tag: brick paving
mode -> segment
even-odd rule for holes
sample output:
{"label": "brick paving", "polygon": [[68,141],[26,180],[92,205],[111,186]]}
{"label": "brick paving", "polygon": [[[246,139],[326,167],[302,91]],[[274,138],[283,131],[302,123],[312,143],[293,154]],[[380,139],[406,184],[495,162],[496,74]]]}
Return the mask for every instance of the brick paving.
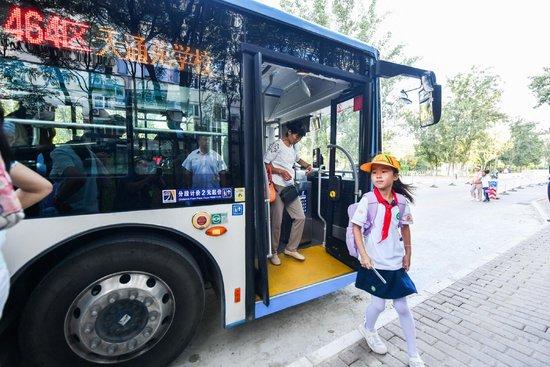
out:
{"label": "brick paving", "polygon": [[[550,226],[546,226],[543,230],[489,263],[483,266],[414,307],[412,312],[416,322],[418,350],[427,366],[495,366],[524,367],[550,366]],[[379,329],[379,333],[388,345],[388,354],[382,356],[371,353],[364,339],[319,365],[323,367],[351,367],[382,366],[401,367],[407,365],[406,345],[398,319]]]}

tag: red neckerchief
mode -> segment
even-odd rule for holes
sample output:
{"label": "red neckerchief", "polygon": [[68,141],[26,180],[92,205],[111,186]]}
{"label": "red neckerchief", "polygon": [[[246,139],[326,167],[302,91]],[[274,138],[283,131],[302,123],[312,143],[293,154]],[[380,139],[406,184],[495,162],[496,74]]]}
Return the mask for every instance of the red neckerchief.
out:
{"label": "red neckerchief", "polygon": [[384,218],[382,232],[382,237],[379,243],[383,241],[388,237],[388,233],[391,221],[391,212],[393,207],[397,202],[397,198],[396,194],[392,189],[392,192],[394,199],[392,203],[388,203],[388,201],[383,198],[380,192],[376,186],[373,191],[379,203],[381,203],[385,208]]}

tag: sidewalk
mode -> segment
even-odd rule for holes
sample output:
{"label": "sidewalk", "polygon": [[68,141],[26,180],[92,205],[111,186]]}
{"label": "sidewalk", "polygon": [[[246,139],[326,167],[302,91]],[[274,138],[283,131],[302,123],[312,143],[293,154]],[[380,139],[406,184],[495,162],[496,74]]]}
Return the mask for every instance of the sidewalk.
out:
{"label": "sidewalk", "polygon": [[[412,310],[416,323],[418,348],[427,366],[500,366],[521,367],[550,366],[550,271],[550,226],[545,226],[540,232],[473,272],[415,306]],[[406,344],[397,319],[379,329],[380,336],[387,342],[389,353],[383,356],[371,353],[364,339],[318,365],[324,367],[407,366]]]}

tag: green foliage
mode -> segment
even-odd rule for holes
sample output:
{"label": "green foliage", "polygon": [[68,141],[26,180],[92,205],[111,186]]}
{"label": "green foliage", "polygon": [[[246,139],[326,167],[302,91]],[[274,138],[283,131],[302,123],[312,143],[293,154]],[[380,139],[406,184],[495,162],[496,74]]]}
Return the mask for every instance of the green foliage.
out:
{"label": "green foliage", "polygon": [[435,168],[444,162],[454,165],[467,162],[470,158],[481,163],[496,159],[498,155],[491,149],[492,141],[487,134],[486,130],[505,118],[499,110],[498,105],[501,95],[501,91],[499,87],[499,77],[484,69],[473,67],[466,73],[461,73],[448,80],[446,91],[449,97],[443,108],[443,114],[440,123],[432,127],[426,128],[419,128],[416,115],[407,115],[406,119],[417,141],[416,147],[416,154]]}
{"label": "green foliage", "polygon": [[498,122],[504,120],[505,116],[500,111],[498,105],[502,93],[499,87],[499,77],[483,69],[472,67],[468,73],[462,73],[449,80],[446,88],[453,98],[446,104],[441,122],[444,139],[447,143],[447,162],[452,163],[466,162],[470,157],[473,145],[486,139],[486,130]]}
{"label": "green foliage", "polygon": [[531,77],[531,82],[529,85],[529,87],[536,96],[538,100],[537,107],[546,104],[550,105],[550,67],[545,67],[542,75],[535,76]]}
{"label": "green foliage", "polygon": [[485,130],[482,135],[472,144],[472,156],[474,162],[482,167],[495,169],[501,166],[500,158],[505,150],[507,149],[507,145],[500,142],[492,136]]}
{"label": "green foliage", "polygon": [[511,143],[508,149],[503,153],[502,158],[503,161],[518,168],[535,167],[540,165],[543,152],[545,148],[544,144],[536,130],[536,124],[531,122],[525,122],[519,119],[510,126],[511,139],[510,140]]}
{"label": "green foliage", "polygon": [[543,144],[542,155],[542,163],[544,168],[549,167],[550,167],[550,134],[548,134]]}
{"label": "green foliage", "polygon": [[432,168],[436,169],[445,161],[447,154],[447,147],[443,137],[442,131],[445,127],[441,123],[429,128],[420,128],[417,122],[417,117],[407,114],[407,120],[409,121],[417,142],[415,145],[415,150],[417,158],[427,163]]}

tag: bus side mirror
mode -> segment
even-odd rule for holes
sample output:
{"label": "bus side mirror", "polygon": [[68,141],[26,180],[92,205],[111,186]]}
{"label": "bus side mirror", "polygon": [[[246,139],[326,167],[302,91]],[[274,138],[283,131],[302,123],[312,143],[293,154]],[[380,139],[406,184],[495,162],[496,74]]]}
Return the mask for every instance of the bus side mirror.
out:
{"label": "bus side mirror", "polygon": [[422,80],[422,84],[419,91],[419,108],[420,126],[425,127],[437,124],[441,117],[441,86],[437,84],[432,84],[429,78],[423,75]]}

